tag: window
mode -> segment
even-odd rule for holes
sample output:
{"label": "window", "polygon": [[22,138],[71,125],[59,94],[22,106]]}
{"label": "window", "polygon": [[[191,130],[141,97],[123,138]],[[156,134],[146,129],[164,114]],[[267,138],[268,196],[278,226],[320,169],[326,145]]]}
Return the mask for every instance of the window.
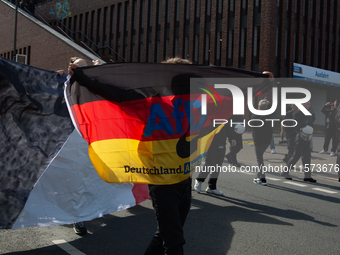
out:
{"label": "window", "polygon": [[221,51],[222,37],[222,33],[221,31],[217,31],[216,36],[216,52],[215,65],[221,65]]}
{"label": "window", "polygon": [[255,13],[261,13],[261,0],[255,0]]}
{"label": "window", "polygon": [[229,3],[229,17],[234,17],[235,16],[234,1],[236,0],[230,0]]}
{"label": "window", "polygon": [[248,8],[247,7],[248,3],[247,2],[249,1],[245,0],[242,0],[241,11],[241,15],[247,15],[247,10]]}
{"label": "window", "polygon": [[204,64],[208,65],[210,61],[209,62],[210,58],[210,35],[211,34],[207,33],[205,35],[205,44],[204,59]]}
{"label": "window", "polygon": [[75,39],[76,39],[77,31],[77,20],[78,16],[76,15],[74,16],[73,25],[72,38]]}
{"label": "window", "polygon": [[92,11],[91,14],[91,18],[90,33],[91,47],[93,50],[94,44],[93,42],[94,38],[94,21],[95,11]]}
{"label": "window", "polygon": [[82,25],[83,19],[83,14],[80,14],[79,17],[79,27],[78,25],[79,29],[78,38],[80,40],[82,40],[82,27],[83,23]]}
{"label": "window", "polygon": [[233,48],[234,36],[234,31],[233,29],[229,29],[228,38],[228,49],[227,64],[228,66],[232,66],[233,64],[233,52],[234,46]]}
{"label": "window", "polygon": [[[110,10],[110,38],[109,47],[113,48],[113,41],[115,29],[115,25],[114,14],[115,6],[113,5],[111,5]],[[110,56],[112,53],[111,48],[110,50],[109,48]]]}
{"label": "window", "polygon": [[260,41],[260,26],[255,26],[254,29],[254,35],[253,52],[253,63],[255,64],[259,64],[259,57]]}
{"label": "window", "polygon": [[101,9],[98,9],[97,12],[97,31],[96,31],[97,33],[96,38],[97,36],[96,41],[97,46],[96,48],[96,52],[98,52],[98,47],[100,47],[100,37],[101,39],[100,33],[101,29],[100,29],[101,13]]}
{"label": "window", "polygon": [[104,8],[103,19],[103,43],[102,54],[104,55],[106,54],[107,38],[107,19],[108,7],[106,7]]}
{"label": "window", "polygon": [[241,65],[245,65],[246,46],[246,42],[247,28],[243,27],[245,28],[241,28],[240,45],[240,55],[239,64]]}
{"label": "window", "polygon": [[84,38],[84,42],[87,43],[88,33],[88,26],[89,14],[87,11],[85,14],[85,23],[84,34],[87,36]]}

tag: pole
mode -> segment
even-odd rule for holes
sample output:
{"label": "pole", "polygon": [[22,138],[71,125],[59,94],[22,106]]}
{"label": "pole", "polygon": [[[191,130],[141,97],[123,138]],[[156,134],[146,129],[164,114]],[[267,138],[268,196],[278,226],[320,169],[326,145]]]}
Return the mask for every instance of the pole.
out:
{"label": "pole", "polygon": [[16,55],[16,48],[17,32],[17,22],[18,6],[18,0],[16,0],[15,5],[16,3],[15,13],[15,17],[14,32],[14,45],[13,56],[12,56],[14,61],[15,61]]}

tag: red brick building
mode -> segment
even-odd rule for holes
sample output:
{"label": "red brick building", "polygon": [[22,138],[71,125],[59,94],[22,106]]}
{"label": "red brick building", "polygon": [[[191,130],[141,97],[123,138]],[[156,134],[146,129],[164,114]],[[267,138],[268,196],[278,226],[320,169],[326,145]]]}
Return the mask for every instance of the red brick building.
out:
{"label": "red brick building", "polygon": [[[19,9],[17,28],[16,53],[27,55],[28,64],[48,70],[66,69],[70,56],[80,56],[87,60],[101,58],[107,62],[113,61],[144,62],[160,62],[170,57],[178,56],[189,59],[198,64],[225,66],[239,68],[261,72],[265,70],[272,71],[276,77],[293,77],[293,62],[309,66],[336,72],[340,72],[339,58],[340,40],[340,0],[323,1],[319,0],[99,0],[36,0],[34,17]],[[0,56],[13,60],[15,7],[10,1],[0,0],[0,35]],[[324,117],[318,110],[325,102],[340,98],[339,87],[316,83],[306,85],[312,94],[312,104],[316,109],[318,125],[323,125]]]}
{"label": "red brick building", "polygon": [[[183,0],[99,0],[53,0],[42,2],[36,5],[35,17],[52,26],[55,30],[68,36],[76,43],[85,48],[91,48],[94,52],[107,61],[159,62],[169,57],[176,56],[189,59],[198,64],[210,64],[240,68],[257,71],[269,70],[274,72],[276,77],[292,77],[293,62],[339,72],[339,36],[340,24],[339,20],[340,0],[323,1],[319,0]],[[2,34],[9,34],[8,40],[0,41],[0,56],[7,57],[12,50],[12,27],[7,24],[14,24],[14,16],[12,12],[6,23],[6,28],[1,27]],[[36,42],[25,39],[22,43],[18,37],[18,49],[29,51],[31,60],[36,58],[35,49],[39,49],[39,56],[43,57],[41,42],[47,40],[32,34],[36,38]],[[21,21],[19,16],[18,28],[25,26],[24,30],[30,30],[28,22]],[[8,8],[0,7],[1,18],[5,12],[9,12]],[[55,50],[61,53],[65,51],[65,47]],[[49,40],[55,48],[60,46]],[[0,6],[8,1],[2,0]]]}

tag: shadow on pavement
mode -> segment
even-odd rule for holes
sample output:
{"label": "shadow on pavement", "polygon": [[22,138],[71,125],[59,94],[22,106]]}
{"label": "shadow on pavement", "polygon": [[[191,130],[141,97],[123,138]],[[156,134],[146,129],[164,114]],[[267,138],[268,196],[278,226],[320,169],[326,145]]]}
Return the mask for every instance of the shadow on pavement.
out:
{"label": "shadow on pavement", "polygon": [[[208,254],[221,255],[227,254],[230,249],[235,232],[232,223],[235,222],[252,222],[277,225],[293,226],[291,222],[286,222],[277,218],[278,217],[289,220],[299,220],[308,221],[330,227],[338,227],[329,223],[316,220],[312,217],[304,213],[289,209],[282,209],[225,196],[217,196],[201,193],[201,199],[192,198],[192,208],[188,216],[184,229],[186,244],[184,247],[185,254],[205,255]],[[153,210],[143,206],[139,205],[127,210],[130,214],[124,217],[117,217],[111,214],[106,215],[102,218],[96,219],[85,223],[90,233],[69,243],[73,246],[87,255],[101,255],[112,254],[116,255],[143,254],[151,239],[156,229],[156,222]],[[62,255],[67,253],[54,244],[43,248],[21,252],[7,253],[9,255]],[[269,184],[268,187],[315,197],[316,198],[338,203],[340,199],[291,189]],[[239,237],[249,239],[250,234],[246,232],[238,233]],[[216,204],[221,202],[226,205],[221,206]],[[65,225],[71,230],[71,225]]]}

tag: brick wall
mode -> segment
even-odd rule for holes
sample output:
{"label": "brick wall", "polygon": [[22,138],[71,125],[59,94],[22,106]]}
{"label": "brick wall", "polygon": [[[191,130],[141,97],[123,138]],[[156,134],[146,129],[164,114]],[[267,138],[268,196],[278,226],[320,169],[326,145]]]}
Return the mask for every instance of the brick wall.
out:
{"label": "brick wall", "polygon": [[[339,26],[340,0],[327,2],[318,0],[310,1],[297,1],[300,12],[295,14],[295,1],[282,0],[278,1],[264,0],[200,0],[199,5],[194,0],[97,0],[54,0],[43,4],[37,5],[36,16],[44,16],[47,22],[56,25],[60,22],[64,24],[74,32],[80,31],[88,36],[94,43],[87,41],[87,46],[90,47],[107,61],[123,61],[123,56],[127,61],[142,62],[159,62],[168,57],[178,56],[183,58],[187,58],[199,64],[214,64],[259,71],[268,70],[275,72],[277,77],[291,77],[293,61],[334,71],[339,71]],[[28,19],[19,14],[18,39],[18,48],[31,45],[32,65],[43,67],[48,58],[55,62],[50,68],[65,67],[68,57],[77,53],[65,45],[63,41],[56,41],[46,32],[42,32]],[[2,33],[7,35],[0,41],[1,53],[12,51],[14,14],[12,9],[1,3]],[[254,25],[260,25],[259,62],[254,64]],[[233,62],[228,64],[229,32],[230,28],[234,31],[232,43],[233,51]],[[65,30],[77,43],[86,42],[85,37]],[[223,10],[222,20],[218,20],[217,9],[220,5]],[[242,35],[246,35],[245,48],[241,48],[241,39]],[[261,13],[255,13],[255,7],[256,3],[260,3]],[[241,12],[246,2],[247,8],[246,18]],[[233,3],[234,16],[230,16],[230,3]],[[215,50],[219,39],[221,47],[220,51]],[[222,31],[217,31],[217,25],[220,21]],[[244,51],[244,58],[241,63],[240,53]],[[187,13],[190,18],[188,26],[186,19]],[[207,10],[211,10],[211,16],[207,15]],[[276,57],[276,44],[278,44],[278,53]],[[215,55],[220,52],[219,61]],[[39,60],[39,55],[43,56],[43,60]],[[199,9],[200,15],[195,17]],[[277,31],[279,39],[276,43]],[[306,11],[306,17],[301,14]],[[140,24],[143,19],[144,27]],[[328,33],[324,32],[330,27]],[[87,14],[88,20],[84,21]],[[242,29],[247,31],[242,34]],[[321,39],[317,40],[320,33]],[[136,24],[135,30],[132,24]]]}
{"label": "brick wall", "polygon": [[[72,47],[62,40],[59,39],[54,35],[41,27],[27,17],[18,12],[17,29],[17,41],[16,45],[18,49],[30,46],[30,65],[49,70],[67,69],[69,58],[72,56],[78,56],[90,61],[91,59]],[[0,30],[1,37],[0,44],[0,54],[2,54],[13,51],[14,45],[14,23],[15,11],[16,10],[0,1],[0,11],[1,15]]]}

